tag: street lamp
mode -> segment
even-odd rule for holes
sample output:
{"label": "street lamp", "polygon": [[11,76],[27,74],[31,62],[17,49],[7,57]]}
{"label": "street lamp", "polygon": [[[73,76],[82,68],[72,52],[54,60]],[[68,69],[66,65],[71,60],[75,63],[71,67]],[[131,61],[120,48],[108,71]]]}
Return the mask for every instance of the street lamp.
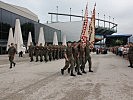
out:
{"label": "street lamp", "polygon": [[70,9],[70,23],[71,21],[71,7]]}
{"label": "street lamp", "polygon": [[58,23],[58,6],[56,6],[57,10],[56,20]]}
{"label": "street lamp", "polygon": [[82,22],[83,20],[83,9],[82,11]]}

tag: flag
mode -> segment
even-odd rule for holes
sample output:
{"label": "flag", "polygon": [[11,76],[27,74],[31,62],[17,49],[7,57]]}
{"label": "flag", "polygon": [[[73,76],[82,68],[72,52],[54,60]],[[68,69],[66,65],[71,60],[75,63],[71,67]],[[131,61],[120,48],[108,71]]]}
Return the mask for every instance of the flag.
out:
{"label": "flag", "polygon": [[89,39],[90,43],[94,45],[95,39],[95,8],[96,4],[95,4],[92,15],[91,20],[89,26]]}
{"label": "flag", "polygon": [[87,44],[86,43],[88,36],[88,28],[89,30],[88,21],[88,3],[87,3],[85,11],[84,19],[83,23],[82,30],[81,34],[80,39],[81,40],[83,44]]}

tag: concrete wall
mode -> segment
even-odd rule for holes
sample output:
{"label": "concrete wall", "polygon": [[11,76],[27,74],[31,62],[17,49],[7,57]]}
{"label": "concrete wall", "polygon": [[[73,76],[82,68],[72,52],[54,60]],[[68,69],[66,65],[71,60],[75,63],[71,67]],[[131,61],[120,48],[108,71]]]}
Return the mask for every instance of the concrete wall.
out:
{"label": "concrete wall", "polygon": [[67,40],[68,41],[78,41],[80,38],[82,26],[82,23],[84,22],[80,21],[77,21],[73,22],[65,22],[51,23],[45,25],[47,25],[57,29],[61,30],[62,34],[61,33],[62,37],[61,35],[62,38],[64,34],[66,34]]}

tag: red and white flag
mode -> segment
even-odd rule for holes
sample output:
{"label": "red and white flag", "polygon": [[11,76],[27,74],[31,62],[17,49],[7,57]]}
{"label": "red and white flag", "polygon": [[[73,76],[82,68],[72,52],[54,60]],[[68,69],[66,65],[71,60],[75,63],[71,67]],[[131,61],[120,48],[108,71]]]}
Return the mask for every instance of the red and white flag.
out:
{"label": "red and white flag", "polygon": [[94,45],[95,39],[95,8],[96,4],[95,4],[92,15],[90,24],[89,25],[89,39],[90,43]]}
{"label": "red and white flag", "polygon": [[81,37],[80,38],[83,44],[87,44],[86,43],[88,36],[88,31],[89,27],[88,22],[88,3],[87,3],[85,11],[84,19],[82,29]]}

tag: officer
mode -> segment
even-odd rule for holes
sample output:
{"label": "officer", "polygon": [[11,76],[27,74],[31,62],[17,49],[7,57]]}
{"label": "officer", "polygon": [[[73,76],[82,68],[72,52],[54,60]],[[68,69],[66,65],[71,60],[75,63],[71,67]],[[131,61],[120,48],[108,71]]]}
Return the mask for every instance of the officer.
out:
{"label": "officer", "polygon": [[33,60],[34,52],[35,47],[34,47],[32,42],[30,42],[29,51],[28,49],[29,53],[29,56],[31,60],[30,62],[35,61]]}
{"label": "officer", "polygon": [[40,62],[44,61],[43,60],[43,56],[44,46],[43,48],[42,43],[40,43],[39,50]]}
{"label": "officer", "polygon": [[129,46],[128,57],[130,65],[127,67],[129,67],[133,68],[133,43],[130,43]]}
{"label": "officer", "polygon": [[71,43],[72,42],[68,41],[68,45],[64,53],[65,61],[65,65],[63,69],[61,69],[61,74],[63,75],[64,74],[64,70],[66,70],[69,66],[70,65],[71,74],[69,75],[73,76],[77,76],[74,74],[73,75],[74,62],[73,54],[72,49]]}
{"label": "officer", "polygon": [[36,62],[38,62],[39,51],[39,47],[38,44],[36,44],[35,49]]}
{"label": "officer", "polygon": [[12,60],[14,60],[14,57],[16,53],[16,48],[15,48],[13,43],[11,43],[11,45],[8,50],[8,54],[10,63],[10,70],[12,67],[12,63],[14,66],[15,68],[16,63]]}
{"label": "officer", "polygon": [[74,40],[73,49],[73,53],[75,65],[76,65],[75,70],[77,73],[77,75],[82,75],[80,72],[80,68],[79,70],[80,66],[79,55],[79,51],[77,42],[75,41]]}
{"label": "officer", "polygon": [[87,41],[85,49],[85,64],[86,64],[88,60],[89,66],[89,72],[94,72],[90,69],[92,68],[92,63],[90,53],[90,47],[91,45],[89,41]]}

